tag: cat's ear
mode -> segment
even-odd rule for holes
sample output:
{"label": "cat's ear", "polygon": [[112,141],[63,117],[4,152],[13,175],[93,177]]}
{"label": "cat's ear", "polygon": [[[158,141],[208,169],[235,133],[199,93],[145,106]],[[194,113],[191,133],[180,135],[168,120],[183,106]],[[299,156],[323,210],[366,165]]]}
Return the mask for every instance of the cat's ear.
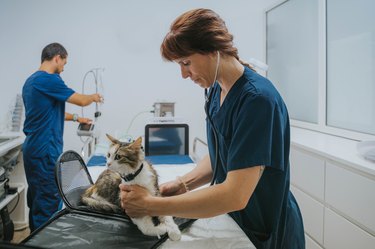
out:
{"label": "cat's ear", "polygon": [[114,144],[120,144],[121,142],[108,134],[106,134],[107,138]]}
{"label": "cat's ear", "polygon": [[132,146],[139,149],[142,147],[142,137],[138,137],[134,142]]}

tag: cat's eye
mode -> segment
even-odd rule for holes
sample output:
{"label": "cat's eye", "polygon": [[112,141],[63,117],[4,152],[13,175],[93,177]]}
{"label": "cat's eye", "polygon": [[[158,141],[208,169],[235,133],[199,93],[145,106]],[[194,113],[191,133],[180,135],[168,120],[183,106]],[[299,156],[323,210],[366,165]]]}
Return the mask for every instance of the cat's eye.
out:
{"label": "cat's eye", "polygon": [[108,152],[107,157],[110,158],[110,153],[109,154]]}
{"label": "cat's eye", "polygon": [[116,154],[118,155],[115,155],[114,159],[117,160],[119,160],[121,158],[120,155]]}

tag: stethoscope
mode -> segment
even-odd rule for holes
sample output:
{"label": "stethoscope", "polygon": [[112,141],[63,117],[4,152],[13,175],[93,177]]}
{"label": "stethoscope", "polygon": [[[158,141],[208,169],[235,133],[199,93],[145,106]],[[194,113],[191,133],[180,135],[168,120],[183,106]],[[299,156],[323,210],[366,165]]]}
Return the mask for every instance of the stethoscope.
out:
{"label": "stethoscope", "polygon": [[[210,104],[213,96],[213,90],[211,86],[209,93],[207,88],[206,87],[204,91],[205,97],[205,103],[204,107],[206,115],[212,129],[214,137],[215,149],[215,165],[213,169],[213,176],[210,185],[211,185],[215,184],[217,172],[218,165],[219,153],[218,146],[217,131],[214,125],[211,117],[209,114],[209,110]],[[217,62],[214,80],[212,85],[214,85],[216,81],[219,66],[220,60],[220,54],[218,50],[217,55]],[[197,220],[195,219],[190,219],[189,221],[184,224],[188,226],[195,221]]]}
{"label": "stethoscope", "polygon": [[[217,133],[216,127],[214,125],[211,117],[209,113],[209,108],[212,100],[213,90],[211,85],[210,90],[209,92],[207,88],[204,89],[205,99],[205,105],[204,107],[207,119],[210,124],[212,128],[214,138],[215,150],[215,165],[213,169],[213,176],[210,185],[211,185],[215,184],[217,173],[219,154],[218,144]],[[212,85],[215,84],[217,77],[220,60],[220,54],[218,50],[217,52],[217,62],[216,67],[214,80]]]}

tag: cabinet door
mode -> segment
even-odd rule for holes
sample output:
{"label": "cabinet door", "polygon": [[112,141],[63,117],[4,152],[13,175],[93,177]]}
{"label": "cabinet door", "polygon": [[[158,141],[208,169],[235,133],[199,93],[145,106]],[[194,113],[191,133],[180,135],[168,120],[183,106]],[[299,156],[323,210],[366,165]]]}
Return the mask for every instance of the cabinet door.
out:
{"label": "cabinet door", "polygon": [[324,208],[323,204],[314,199],[302,191],[295,187],[291,187],[291,190],[297,201],[301,211],[303,219],[304,227],[305,232],[315,240],[322,245],[323,243],[323,228]]}
{"label": "cabinet door", "polygon": [[330,205],[335,209],[336,209],[349,219],[354,221],[364,227],[372,234],[375,235],[375,181],[371,179],[340,167],[331,163],[327,163],[326,168],[326,203]]}
{"label": "cabinet door", "polygon": [[291,153],[291,182],[297,186],[305,192],[313,196],[321,201],[324,201],[324,176],[325,172],[324,167],[325,163],[323,159],[318,158],[294,148],[292,148]]}
{"label": "cabinet door", "polygon": [[346,219],[340,216],[328,208],[325,208],[324,234],[324,247],[327,249],[374,249],[375,245],[375,237],[361,229],[357,226],[350,222]]}
{"label": "cabinet door", "polygon": [[306,245],[306,249],[322,249],[322,247],[307,235],[305,235]]}

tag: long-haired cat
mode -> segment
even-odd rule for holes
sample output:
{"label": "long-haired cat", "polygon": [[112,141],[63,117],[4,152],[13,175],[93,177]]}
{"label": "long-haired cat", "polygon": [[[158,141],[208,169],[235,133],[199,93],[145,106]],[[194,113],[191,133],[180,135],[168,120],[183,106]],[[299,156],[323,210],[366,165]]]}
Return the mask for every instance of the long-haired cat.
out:
{"label": "long-haired cat", "polygon": [[[157,173],[150,163],[145,160],[143,150],[141,145],[142,141],[141,137],[131,143],[125,143],[118,140],[107,134],[107,136],[112,143],[107,154],[107,164],[108,168],[100,174],[95,184],[86,190],[82,197],[82,202],[88,206],[96,210],[101,211],[117,213],[124,213],[120,203],[120,196],[119,183],[130,184],[137,184],[146,188],[153,196],[160,196]],[[158,236],[168,233],[170,240],[179,240],[181,237],[181,232],[171,216],[160,216],[154,217],[147,216],[140,218],[130,218],[145,235]]]}

